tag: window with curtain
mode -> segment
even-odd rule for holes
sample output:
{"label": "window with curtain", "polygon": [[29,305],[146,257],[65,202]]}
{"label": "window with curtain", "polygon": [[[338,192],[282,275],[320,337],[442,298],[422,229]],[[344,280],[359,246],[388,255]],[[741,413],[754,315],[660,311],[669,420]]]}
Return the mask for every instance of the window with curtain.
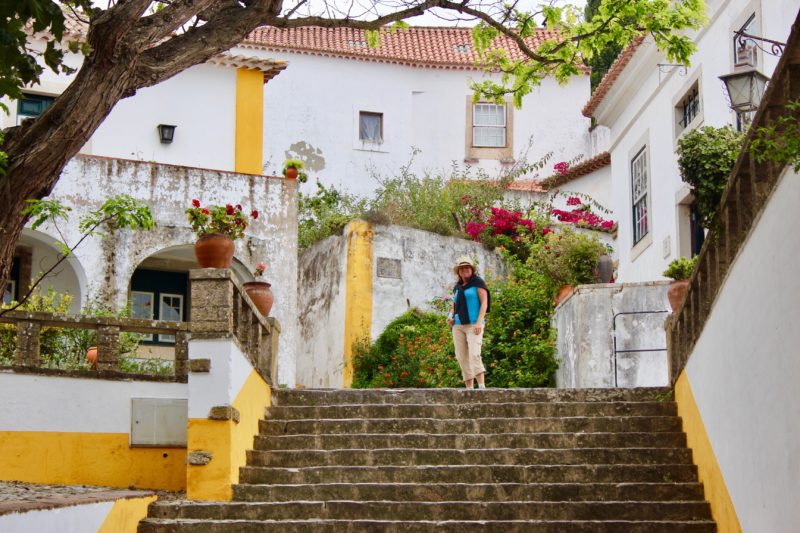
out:
{"label": "window with curtain", "polygon": [[648,182],[646,152],[646,146],[631,160],[632,193],[633,235],[633,245],[637,243],[649,232],[648,223]]}
{"label": "window with curtain", "polygon": [[383,142],[382,122],[383,117],[382,113],[378,113],[361,111],[359,114],[359,139],[364,142],[381,143]]}
{"label": "window with curtain", "polygon": [[506,147],[506,106],[487,103],[478,103],[473,106],[473,146],[478,147]]}

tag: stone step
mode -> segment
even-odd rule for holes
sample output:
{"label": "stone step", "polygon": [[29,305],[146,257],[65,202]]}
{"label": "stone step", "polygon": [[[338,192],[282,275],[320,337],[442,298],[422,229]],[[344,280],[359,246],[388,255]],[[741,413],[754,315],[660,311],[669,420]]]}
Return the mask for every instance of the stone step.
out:
{"label": "stone step", "polygon": [[350,405],[346,404],[317,406],[272,406],[267,409],[266,418],[277,420],[301,420],[357,418],[420,418],[457,419],[531,417],[565,417],[588,416],[603,417],[632,415],[641,416],[675,416],[677,412],[677,404],[671,401],[657,402],[550,402],[528,403],[466,403],[408,404],[394,405],[382,404]]}
{"label": "stone step", "polygon": [[317,501],[342,500],[427,501],[431,502],[440,501],[703,501],[704,495],[702,483],[561,483],[539,484],[503,483],[440,483],[422,484],[340,483],[281,485],[233,485],[233,499],[239,501]]}
{"label": "stone step", "polygon": [[634,432],[682,432],[681,419],[675,416],[621,416],[614,417],[512,418],[480,418],[469,420],[424,418],[374,419],[360,418],[328,420],[260,420],[259,427],[261,435],[318,434],[336,434],[349,433],[356,434],[395,433],[437,434],[441,433],[458,434],[527,433],[555,432],[559,433]]}
{"label": "stone step", "polygon": [[321,450],[367,448],[430,448],[434,449],[449,448],[463,449],[496,447],[505,448],[611,448],[686,447],[686,435],[681,432],[648,433],[639,433],[511,433],[489,434],[331,434],[320,435],[314,434],[257,436],[255,440],[255,449],[264,450],[290,450],[303,448]]}
{"label": "stone step", "polygon": [[703,501],[689,502],[518,502],[514,501],[496,502],[441,502],[409,501],[405,502],[332,500],[323,502],[312,501],[296,502],[169,502],[157,503],[150,506],[150,516],[154,518],[223,519],[238,520],[329,519],[414,520],[658,520],[703,520],[711,517],[709,504]]}
{"label": "stone step", "polygon": [[473,532],[482,533],[560,533],[716,533],[716,524],[710,520],[678,521],[655,520],[649,521],[630,521],[620,520],[598,521],[593,520],[575,521],[514,520],[489,522],[481,521],[407,521],[385,520],[306,520],[264,521],[241,520],[227,521],[220,520],[158,519],[147,518],[140,523],[138,533],[260,533],[264,532],[297,533],[455,533]]}
{"label": "stone step", "polygon": [[273,405],[308,405],[355,404],[386,404],[477,403],[481,404],[515,402],[567,402],[571,401],[586,402],[598,401],[602,402],[617,401],[661,401],[671,398],[669,388],[641,388],[619,389],[600,388],[592,389],[567,389],[540,388],[536,389],[493,389],[477,390],[455,389],[331,389],[273,390],[272,395]]}
{"label": "stone step", "polygon": [[697,470],[695,465],[684,464],[634,465],[618,465],[558,465],[554,466],[498,465],[396,466],[324,466],[300,468],[260,467],[245,466],[240,469],[240,484],[301,484],[324,483],[447,483],[455,481],[462,483],[646,483],[697,482]]}
{"label": "stone step", "polygon": [[486,449],[425,449],[391,448],[386,449],[304,450],[291,450],[273,451],[251,450],[247,451],[247,465],[257,467],[301,467],[324,466],[371,466],[474,465],[578,465],[601,464],[692,464],[691,451],[685,448],[635,448],[617,449],[611,448],[525,449],[492,448]]}

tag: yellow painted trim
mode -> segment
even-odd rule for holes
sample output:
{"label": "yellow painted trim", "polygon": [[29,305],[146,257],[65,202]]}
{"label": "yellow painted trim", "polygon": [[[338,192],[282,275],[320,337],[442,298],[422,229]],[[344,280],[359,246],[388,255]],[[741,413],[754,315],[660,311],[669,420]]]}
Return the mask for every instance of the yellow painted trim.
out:
{"label": "yellow painted trim", "polygon": [[188,446],[190,451],[201,450],[212,452],[212,459],[207,465],[189,465],[187,471],[187,497],[191,499],[218,501],[230,501],[232,497],[232,485],[239,482],[239,468],[246,465],[246,450],[253,449],[254,438],[258,433],[258,421],[264,417],[266,407],[270,404],[271,392],[267,384],[256,371],[252,370],[233,403],[233,407],[239,410],[240,418],[238,423],[226,420],[190,419],[188,429]]}
{"label": "yellow painted trim", "polygon": [[703,483],[706,497],[710,504],[712,515],[717,524],[719,533],[741,533],[741,528],[736,511],[729,494],[721,471],[703,423],[702,417],[694,398],[685,369],[680,375],[675,385],[675,397],[678,407],[678,414],[682,418],[684,431],[687,436],[687,444],[692,449],[694,460],[698,468],[699,480]]}
{"label": "yellow painted trim", "polygon": [[371,337],[372,314],[373,248],[374,231],[367,221],[357,220],[348,224],[346,278],[345,315],[344,338],[344,358],[343,387],[351,387],[353,379],[352,347],[355,341]]}
{"label": "yellow painted trim", "polygon": [[186,481],[186,450],[181,448],[129,448],[129,434],[104,433],[27,432],[0,432],[0,480],[12,480],[36,483],[59,484],[82,484],[126,488],[130,487],[176,491],[184,490]]}
{"label": "yellow painted trim", "polygon": [[116,501],[98,530],[98,533],[137,533],[139,522],[147,516],[148,509],[148,505],[156,500],[157,496],[149,496],[148,497],[121,499]]}
{"label": "yellow painted trim", "polygon": [[262,175],[263,141],[264,74],[260,71],[240,67],[237,71],[236,86],[236,115],[235,138],[235,172]]}

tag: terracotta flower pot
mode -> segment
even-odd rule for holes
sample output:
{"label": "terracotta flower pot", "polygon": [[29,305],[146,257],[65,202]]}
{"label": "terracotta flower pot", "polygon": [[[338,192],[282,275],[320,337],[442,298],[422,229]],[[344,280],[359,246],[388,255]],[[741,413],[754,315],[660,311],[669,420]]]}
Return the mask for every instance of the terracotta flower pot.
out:
{"label": "terracotta flower pot", "polygon": [[294,168],[286,168],[284,174],[286,179],[297,179],[298,175],[298,169]]}
{"label": "terracotta flower pot", "polygon": [[555,305],[558,305],[568,298],[574,291],[574,287],[570,285],[563,285],[559,290],[555,298]]}
{"label": "terracotta flower pot", "polygon": [[264,317],[268,316],[274,301],[274,296],[271,290],[271,284],[263,281],[254,281],[244,283],[243,286],[247,294],[256,306],[259,311]]}
{"label": "terracotta flower pot", "polygon": [[230,268],[234,252],[234,247],[233,240],[228,236],[223,234],[213,233],[201,236],[195,243],[195,253],[198,265],[202,268]]}
{"label": "terracotta flower pot", "polygon": [[92,368],[96,370],[97,368],[98,348],[93,346],[88,348],[86,354],[86,361]]}
{"label": "terracotta flower pot", "polygon": [[667,292],[668,299],[673,312],[677,311],[684,299],[689,285],[689,280],[677,280],[672,282]]}

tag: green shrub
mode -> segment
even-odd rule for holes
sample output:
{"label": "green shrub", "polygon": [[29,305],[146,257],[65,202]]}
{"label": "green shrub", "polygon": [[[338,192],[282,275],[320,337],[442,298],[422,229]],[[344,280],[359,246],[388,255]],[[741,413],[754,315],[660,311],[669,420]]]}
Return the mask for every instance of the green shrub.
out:
{"label": "green shrub", "polygon": [[573,232],[569,228],[565,228],[560,232],[547,234],[544,239],[538,240],[532,243],[528,263],[533,269],[543,273],[552,281],[553,289],[557,289],[560,285],[575,285],[596,283],[596,270],[600,256],[607,251],[606,246],[596,237],[582,233]]}
{"label": "green shrub", "polygon": [[327,187],[317,181],[317,191],[312,195],[299,194],[298,207],[298,217],[299,221],[298,234],[298,248],[303,250],[320,241],[332,235],[340,235],[344,227],[351,221],[357,218],[363,218],[366,211],[367,200],[351,195],[337,191],[333,186]]}
{"label": "green shrub", "polygon": [[461,382],[461,374],[454,354],[451,334],[443,315],[411,309],[390,323],[381,335],[371,344],[366,340],[356,343],[353,348],[354,388],[433,387],[452,387]]}
{"label": "green shrub", "polygon": [[687,133],[678,140],[678,163],[682,180],[691,185],[701,219],[701,225],[706,228],[710,228],[718,210],[722,195],[727,185],[732,168],[735,163],[742,146],[744,134],[735,130],[730,126],[719,128],[706,126]]}
{"label": "green shrub", "polygon": [[672,261],[664,272],[663,275],[674,280],[685,280],[690,278],[694,269],[699,256],[694,256],[696,257],[691,259],[683,257],[679,258]]}

